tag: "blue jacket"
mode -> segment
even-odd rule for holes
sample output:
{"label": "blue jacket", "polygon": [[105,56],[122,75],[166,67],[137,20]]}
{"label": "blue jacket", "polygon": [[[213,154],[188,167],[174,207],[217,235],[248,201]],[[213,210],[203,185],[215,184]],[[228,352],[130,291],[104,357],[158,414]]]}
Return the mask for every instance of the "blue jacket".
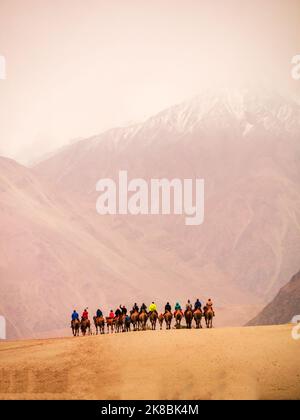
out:
{"label": "blue jacket", "polygon": [[77,319],[79,319],[79,314],[77,312],[73,312],[72,315],[72,319],[73,321]]}
{"label": "blue jacket", "polygon": [[200,310],[201,306],[202,306],[200,301],[196,301],[194,306],[196,310],[197,309],[199,308]]}

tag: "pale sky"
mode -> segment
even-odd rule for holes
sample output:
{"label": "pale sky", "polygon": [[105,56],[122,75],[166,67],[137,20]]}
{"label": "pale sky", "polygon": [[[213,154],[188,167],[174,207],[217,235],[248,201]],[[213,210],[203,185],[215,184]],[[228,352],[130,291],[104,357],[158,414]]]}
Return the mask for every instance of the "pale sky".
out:
{"label": "pale sky", "polygon": [[300,52],[300,0],[87,0],[0,0],[0,55],[5,56],[7,77],[5,81],[0,80],[0,155],[9,156],[26,163],[77,138],[90,136],[112,127],[140,121],[164,108],[194,96],[200,92],[202,88],[218,86],[226,87],[260,83],[266,80],[274,86],[300,93],[300,81],[293,81],[291,74],[291,58]]}

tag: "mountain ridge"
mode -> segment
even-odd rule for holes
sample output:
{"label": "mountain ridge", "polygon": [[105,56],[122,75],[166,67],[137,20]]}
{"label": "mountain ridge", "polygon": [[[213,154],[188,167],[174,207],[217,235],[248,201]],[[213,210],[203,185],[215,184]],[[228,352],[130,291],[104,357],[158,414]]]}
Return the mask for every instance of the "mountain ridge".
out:
{"label": "mountain ridge", "polygon": [[292,318],[297,315],[300,315],[300,271],[298,271],[290,280],[285,286],[283,286],[273,300],[255,317],[246,324],[247,326],[270,325],[274,325],[285,324],[291,322]]}

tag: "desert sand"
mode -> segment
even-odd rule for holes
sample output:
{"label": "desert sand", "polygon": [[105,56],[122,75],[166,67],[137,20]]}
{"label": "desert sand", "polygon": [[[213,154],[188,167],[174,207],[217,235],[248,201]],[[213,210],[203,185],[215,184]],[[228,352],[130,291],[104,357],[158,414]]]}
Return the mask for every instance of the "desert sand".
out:
{"label": "desert sand", "polygon": [[0,342],[0,399],[6,399],[296,399],[300,398],[300,367],[299,363],[300,341],[296,341],[291,338],[291,325],[255,327],[191,330],[149,331],[97,336],[4,342]]}

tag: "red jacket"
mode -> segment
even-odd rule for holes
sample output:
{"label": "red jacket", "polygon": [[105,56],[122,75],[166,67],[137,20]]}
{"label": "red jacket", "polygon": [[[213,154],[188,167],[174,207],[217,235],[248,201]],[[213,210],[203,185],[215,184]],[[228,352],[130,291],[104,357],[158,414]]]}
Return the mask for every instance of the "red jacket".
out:
{"label": "red jacket", "polygon": [[88,312],[85,310],[82,315],[82,318],[88,319]]}

